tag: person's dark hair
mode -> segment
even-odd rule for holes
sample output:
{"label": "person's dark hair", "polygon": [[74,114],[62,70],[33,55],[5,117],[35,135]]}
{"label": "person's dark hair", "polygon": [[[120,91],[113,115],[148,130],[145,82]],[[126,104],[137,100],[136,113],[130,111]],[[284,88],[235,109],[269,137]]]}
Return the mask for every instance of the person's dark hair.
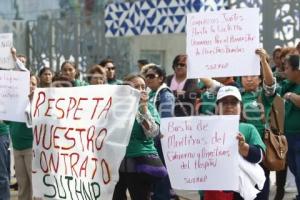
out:
{"label": "person's dark hair", "polygon": [[98,64],[100,65],[104,67],[105,67],[107,63],[114,63],[112,59],[111,58],[107,58],[103,60]]}
{"label": "person's dark hair", "polygon": [[172,66],[173,70],[175,70],[175,68],[178,63],[181,59],[187,59],[187,55],[185,54],[180,54],[178,55],[174,58]]}
{"label": "person's dark hair", "polygon": [[282,48],[280,47],[278,47],[274,49],[272,53],[272,57],[274,58],[277,52],[281,52]]}
{"label": "person's dark hair", "polygon": [[88,73],[87,76],[88,81],[89,83],[93,74],[98,73],[102,75],[106,78],[106,73],[104,68],[100,65],[96,65],[98,64],[94,65],[89,69],[87,73]]}
{"label": "person's dark hair", "polygon": [[60,74],[56,74],[53,78],[52,81],[51,85],[53,86],[51,87],[73,87],[74,85],[72,81],[66,76]]}
{"label": "person's dark hair", "polygon": [[156,65],[152,65],[148,67],[147,68],[145,72],[145,75],[150,69],[152,70],[161,77],[163,78],[162,82],[165,82],[166,77],[166,73],[164,69]]}
{"label": "person's dark hair", "polygon": [[148,63],[150,62],[146,59],[139,59],[137,62],[142,65],[150,64]]}
{"label": "person's dark hair", "polygon": [[44,67],[40,69],[38,73],[38,76],[41,77],[43,73],[47,72],[45,71],[50,71],[53,76],[54,74],[53,70],[49,67]]}
{"label": "person's dark hair", "polygon": [[79,69],[78,68],[76,64],[74,64],[76,63],[68,60],[65,61],[61,64],[61,68],[60,68],[62,72],[63,67],[67,64],[69,64],[74,67],[74,68],[76,71],[75,79],[78,79],[80,75]]}
{"label": "person's dark hair", "polygon": [[293,71],[296,70],[300,70],[299,61],[299,55],[297,54],[291,54],[293,55],[289,55],[286,60],[288,62],[291,67]]}

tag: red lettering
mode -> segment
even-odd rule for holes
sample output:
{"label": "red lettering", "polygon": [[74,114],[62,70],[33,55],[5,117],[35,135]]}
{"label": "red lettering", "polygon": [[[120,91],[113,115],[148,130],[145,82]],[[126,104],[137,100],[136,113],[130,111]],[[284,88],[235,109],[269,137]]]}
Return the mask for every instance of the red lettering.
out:
{"label": "red lettering", "polygon": [[82,164],[80,168],[79,175],[81,176],[82,171],[84,171],[84,176],[86,177],[87,176],[86,172],[87,174],[87,166],[88,160],[88,156],[86,156],[86,157]]}
{"label": "red lettering", "polygon": [[76,117],[76,114],[78,110],[83,110],[83,108],[78,107],[80,106],[80,102],[83,101],[85,101],[89,99],[87,98],[80,97],[76,108],[74,112],[73,119],[76,120],[80,120],[81,118],[80,117]]}
{"label": "red lettering", "polygon": [[64,116],[64,111],[60,106],[59,108],[58,104],[61,100],[65,100],[65,98],[60,98],[56,101],[55,108],[59,111],[61,111],[61,116],[59,117],[58,115],[57,119],[62,119]]}
{"label": "red lettering", "polygon": [[96,104],[94,108],[93,113],[91,117],[91,121],[94,117],[94,115],[97,109],[99,102],[100,101],[104,99],[100,97],[95,98],[97,97],[93,98],[92,99],[92,100],[96,100]]}
{"label": "red lettering", "polygon": [[44,173],[48,173],[48,167],[47,162],[46,155],[44,151],[41,151],[40,156],[40,166],[42,170]]}
{"label": "red lettering", "polygon": [[55,101],[55,99],[51,98],[49,98],[48,101],[48,105],[47,109],[45,113],[45,116],[47,116],[51,117],[52,116],[48,114],[50,113],[48,113],[50,109],[51,111],[52,107],[50,106],[50,102]]}
{"label": "red lettering", "polygon": [[46,96],[44,92],[43,93],[42,91],[38,93],[38,100],[37,98],[36,105],[33,107],[35,107],[34,112],[34,116],[35,118],[38,111],[38,117],[39,115],[39,108],[45,101],[45,96]]}
{"label": "red lettering", "polygon": [[68,168],[66,162],[66,158],[65,157],[69,155],[66,153],[61,153],[60,156],[61,154],[64,158],[64,164],[65,168],[64,166],[65,170],[65,174],[66,176],[68,171],[67,170]]}
{"label": "red lettering", "polygon": [[68,128],[65,127],[57,127],[54,129],[53,138],[53,142],[54,148],[59,149],[60,147],[60,146],[56,144],[56,141],[60,138],[57,134],[57,130],[59,129],[64,130]]}
{"label": "red lettering", "polygon": [[82,132],[86,131],[86,129],[84,128],[76,128],[75,131],[78,131],[80,136],[81,145],[82,147],[82,151],[84,151],[84,146],[82,140]]}
{"label": "red lettering", "polygon": [[58,172],[59,162],[59,153],[57,153],[56,167],[54,163],[54,158],[53,153],[50,154],[49,165],[49,169],[51,173],[52,171],[52,167],[55,173],[56,172],[57,173]]}
{"label": "red lettering", "polygon": [[67,150],[72,149],[75,145],[76,141],[75,143],[75,138],[73,137],[69,137],[68,135],[70,131],[70,130],[74,130],[74,128],[68,128],[64,135],[64,137],[68,140],[74,141],[73,142],[73,144],[71,146],[67,147],[64,146],[60,149],[65,150]]}
{"label": "red lettering", "polygon": [[68,118],[70,110],[71,111],[74,107],[75,109],[75,107],[77,103],[76,99],[73,97],[69,97],[69,105],[68,106],[66,118]]}
{"label": "red lettering", "polygon": [[[96,149],[99,151],[102,149],[103,143],[105,138],[107,134],[107,130],[106,128],[102,128],[99,132],[98,136],[96,137],[95,144]],[[98,143],[100,143],[100,146],[97,146]]]}
{"label": "red lettering", "polygon": [[108,163],[104,160],[106,159],[102,159],[101,161],[102,177],[103,182],[105,185],[109,183],[111,179],[110,171],[109,168]]}
{"label": "red lettering", "polygon": [[[73,171],[75,174],[77,178],[78,176],[78,175],[75,169],[74,170],[74,165],[75,167],[79,160],[79,154],[77,153],[71,153],[70,156],[70,164],[72,176],[73,176]],[[73,160],[74,155],[75,157],[76,155],[75,162]]]}
{"label": "red lettering", "polygon": [[108,111],[109,111],[112,104],[112,97],[110,97],[106,105],[98,116],[98,120],[99,119],[103,112],[106,111],[105,119],[107,117]]}
{"label": "red lettering", "polygon": [[50,146],[46,147],[46,142],[47,138],[46,135],[48,134],[44,134],[43,139],[43,148],[46,148],[44,149],[49,150],[51,148],[52,144],[52,139],[51,139],[53,132],[54,125],[51,125],[49,136],[48,142],[49,140],[49,145]]}
{"label": "red lettering", "polygon": [[95,157],[91,159],[93,160],[95,165],[94,170],[92,174],[92,179],[94,179],[97,169],[97,162],[99,160]]}
{"label": "red lettering", "polygon": [[[94,125],[90,127],[87,132],[87,149],[88,151],[91,143],[92,148],[92,152],[94,152],[94,145],[93,140],[95,132],[95,127]],[[91,130],[92,130],[92,134],[91,137],[89,137],[90,135]]]}

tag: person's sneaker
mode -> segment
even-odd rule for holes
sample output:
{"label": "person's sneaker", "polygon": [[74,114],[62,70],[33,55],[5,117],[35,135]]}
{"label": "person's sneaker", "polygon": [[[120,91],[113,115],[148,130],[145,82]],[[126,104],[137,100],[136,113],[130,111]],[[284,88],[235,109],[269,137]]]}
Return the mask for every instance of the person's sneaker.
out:
{"label": "person's sneaker", "polygon": [[18,183],[16,181],[15,183],[10,185],[10,189],[16,190],[17,192],[18,188]]}

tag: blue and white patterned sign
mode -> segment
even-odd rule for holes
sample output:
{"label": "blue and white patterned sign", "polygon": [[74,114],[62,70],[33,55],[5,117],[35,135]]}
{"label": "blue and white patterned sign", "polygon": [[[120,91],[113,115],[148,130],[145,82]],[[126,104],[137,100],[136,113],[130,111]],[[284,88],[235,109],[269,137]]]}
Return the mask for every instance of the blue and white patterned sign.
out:
{"label": "blue and white patterned sign", "polygon": [[139,35],[159,34],[178,33],[185,32],[185,21],[186,23],[185,15],[188,13],[192,13],[201,11],[212,10],[210,11],[224,9],[228,4],[228,0],[144,0],[131,3],[128,2],[108,4],[105,9],[105,27],[106,25],[105,33],[106,37],[130,36]]}

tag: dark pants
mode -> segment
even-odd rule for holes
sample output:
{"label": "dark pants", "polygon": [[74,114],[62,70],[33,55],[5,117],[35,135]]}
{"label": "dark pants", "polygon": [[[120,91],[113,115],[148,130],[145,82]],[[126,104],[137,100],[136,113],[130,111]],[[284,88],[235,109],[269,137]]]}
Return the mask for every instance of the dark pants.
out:
{"label": "dark pants", "polygon": [[126,189],[128,189],[132,200],[151,200],[150,193],[151,191],[153,178],[146,174],[138,173],[123,172],[119,172],[120,175],[119,180],[116,186],[114,191],[113,200],[126,200]]}
{"label": "dark pants", "polygon": [[260,164],[264,171],[266,180],[264,184],[264,186],[260,193],[258,193],[256,198],[254,199],[257,200],[267,200],[269,199],[270,187],[270,181],[269,174],[270,176],[270,171],[264,167],[262,163],[260,163]]}
{"label": "dark pants", "polygon": [[[171,199],[171,195],[170,190],[171,192],[171,186],[169,178],[169,176],[165,176],[167,177],[164,177],[160,180],[155,183],[153,187],[153,193],[152,200],[167,200]],[[161,160],[166,167],[165,163],[162,150],[160,139],[159,135],[158,137],[155,138],[155,146],[158,152],[158,154]]]}
{"label": "dark pants", "polygon": [[278,171],[276,173],[276,194],[274,200],[283,200],[285,192],[285,186],[287,174],[287,165],[284,170]]}
{"label": "dark pants", "polygon": [[286,134],[287,139],[288,143],[288,165],[291,171],[295,177],[295,180],[297,188],[298,194],[296,199],[299,200],[300,200],[299,192],[300,190],[300,133],[296,133],[292,134]]}
{"label": "dark pants", "polygon": [[9,147],[9,136],[7,135],[0,135],[0,199],[6,200],[10,199],[10,190],[9,186],[10,182],[10,153],[8,149]]}

